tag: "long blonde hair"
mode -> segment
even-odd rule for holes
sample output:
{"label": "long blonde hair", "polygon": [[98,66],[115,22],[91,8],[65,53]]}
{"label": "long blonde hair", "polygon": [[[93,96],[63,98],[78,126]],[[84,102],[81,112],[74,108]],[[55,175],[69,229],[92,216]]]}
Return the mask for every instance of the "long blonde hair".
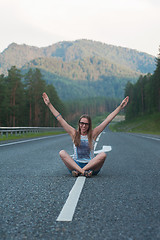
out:
{"label": "long blonde hair", "polygon": [[87,133],[90,149],[94,148],[93,147],[92,138],[92,122],[90,116],[86,114],[85,114],[81,116],[78,123],[78,128],[76,132],[75,131],[74,142],[75,146],[80,146],[80,138],[81,134],[80,123],[81,119],[84,118],[88,119],[89,125],[89,127],[87,131]]}

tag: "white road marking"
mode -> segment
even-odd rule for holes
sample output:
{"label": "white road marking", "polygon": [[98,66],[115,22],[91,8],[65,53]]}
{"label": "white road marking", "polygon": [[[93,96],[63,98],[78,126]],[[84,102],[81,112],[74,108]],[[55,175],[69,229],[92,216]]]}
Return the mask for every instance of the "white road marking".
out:
{"label": "white road marking", "polygon": [[97,142],[95,142],[94,146],[94,150],[95,150],[97,146]]}
{"label": "white road marking", "polygon": [[95,155],[96,154],[103,152],[108,152],[112,150],[112,147],[110,146],[102,146],[104,147],[100,150],[94,151]]}
{"label": "white road marking", "polygon": [[150,139],[160,141],[160,138],[156,138],[144,136],[139,136],[141,137]]}
{"label": "white road marking", "polygon": [[72,221],[73,216],[79,199],[86,178],[83,176],[79,176],[81,177],[78,177],[75,183],[70,192],[65,204],[62,209],[56,221]]}
{"label": "white road marking", "polygon": [[67,134],[60,134],[60,135],[46,136],[47,137],[36,138],[32,139],[24,140],[21,141],[21,140],[17,142],[14,142],[2,144],[0,146],[1,147],[12,145],[24,143],[34,141],[40,140],[48,138],[51,138],[59,136],[65,135]]}
{"label": "white road marking", "polygon": [[135,134],[131,134],[131,135],[141,137],[150,139],[160,141],[160,138],[158,138],[147,136]]}
{"label": "white road marking", "polygon": [[98,142],[102,133],[101,132],[98,136],[94,145],[94,151],[96,149]]}

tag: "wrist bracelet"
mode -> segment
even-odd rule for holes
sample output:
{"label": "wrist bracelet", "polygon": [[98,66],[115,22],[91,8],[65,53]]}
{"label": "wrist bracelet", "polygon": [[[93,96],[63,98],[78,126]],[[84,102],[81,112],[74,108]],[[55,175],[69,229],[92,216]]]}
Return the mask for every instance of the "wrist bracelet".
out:
{"label": "wrist bracelet", "polygon": [[56,116],[55,115],[56,120],[61,114],[60,113]]}

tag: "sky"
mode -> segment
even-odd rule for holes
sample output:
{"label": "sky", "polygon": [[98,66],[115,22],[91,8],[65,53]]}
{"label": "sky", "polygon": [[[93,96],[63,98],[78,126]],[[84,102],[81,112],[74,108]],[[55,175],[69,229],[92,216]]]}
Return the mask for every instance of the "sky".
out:
{"label": "sky", "polygon": [[158,55],[160,43],[160,0],[0,0],[0,53],[10,44],[14,42],[18,44],[25,44],[38,47],[46,47],[60,41],[73,41],[79,39],[85,39],[97,41],[108,44],[135,49],[142,52],[145,52],[154,56]]}

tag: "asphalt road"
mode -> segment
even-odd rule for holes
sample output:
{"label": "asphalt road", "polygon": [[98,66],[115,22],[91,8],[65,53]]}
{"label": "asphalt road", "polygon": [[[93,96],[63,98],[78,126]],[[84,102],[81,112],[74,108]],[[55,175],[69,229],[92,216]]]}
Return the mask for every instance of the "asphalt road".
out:
{"label": "asphalt road", "polygon": [[112,151],[107,153],[107,159],[99,175],[91,178],[87,178],[80,196],[72,222],[57,222],[56,220],[76,180],[71,176],[59,157],[58,152],[62,149],[67,150],[69,154],[73,154],[71,141],[68,135],[55,136],[31,141],[18,143],[11,145],[0,145],[0,240],[8,240],[17,239],[21,240],[26,239],[32,240],[36,239],[53,240],[63,239],[68,240],[86,239],[131,240],[156,240],[160,239],[160,138],[152,136],[146,136],[134,134],[120,133],[114,133],[107,131],[100,136],[96,150],[100,150],[104,144],[112,147]]}

